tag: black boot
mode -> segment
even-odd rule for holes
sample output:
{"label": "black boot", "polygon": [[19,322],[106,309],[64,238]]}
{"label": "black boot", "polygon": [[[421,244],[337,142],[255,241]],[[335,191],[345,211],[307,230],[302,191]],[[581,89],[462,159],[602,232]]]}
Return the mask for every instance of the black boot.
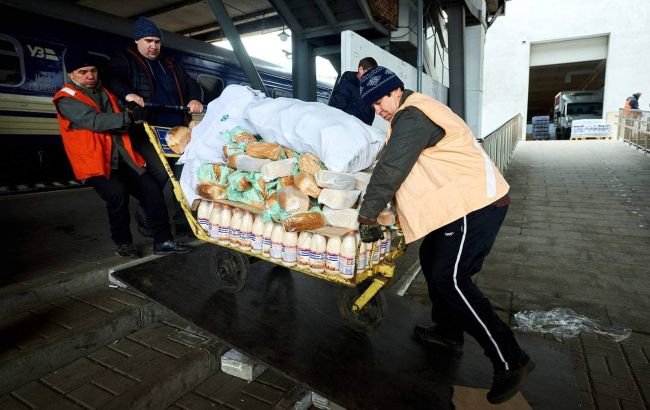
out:
{"label": "black boot", "polygon": [[164,255],[173,253],[180,254],[185,254],[191,252],[191,247],[187,245],[177,242],[173,240],[169,240],[161,243],[155,243],[153,247],[154,254],[159,255]]}
{"label": "black boot", "polygon": [[523,386],[528,375],[535,367],[535,362],[526,355],[517,368],[508,370],[495,370],[493,380],[493,384],[490,390],[487,394],[487,400],[493,404],[498,404],[507,401],[513,397]]}
{"label": "black boot", "polygon": [[425,326],[416,325],[413,334],[413,338],[420,343],[427,346],[438,348],[443,348],[457,354],[462,354],[463,350],[463,342],[461,341],[454,340],[442,334],[436,326],[425,327]]}

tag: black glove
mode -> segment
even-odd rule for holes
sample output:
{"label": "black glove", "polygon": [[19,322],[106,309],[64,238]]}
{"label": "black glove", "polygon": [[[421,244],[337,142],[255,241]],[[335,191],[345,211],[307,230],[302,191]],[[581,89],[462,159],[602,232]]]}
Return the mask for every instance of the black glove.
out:
{"label": "black glove", "polygon": [[128,102],[125,108],[125,110],[131,122],[135,124],[140,124],[144,123],[147,119],[147,111],[136,103],[134,102]]}
{"label": "black glove", "polygon": [[381,226],[377,224],[368,225],[366,224],[360,224],[359,229],[360,236],[362,242],[368,243],[372,243],[384,238],[384,235],[381,229]]}

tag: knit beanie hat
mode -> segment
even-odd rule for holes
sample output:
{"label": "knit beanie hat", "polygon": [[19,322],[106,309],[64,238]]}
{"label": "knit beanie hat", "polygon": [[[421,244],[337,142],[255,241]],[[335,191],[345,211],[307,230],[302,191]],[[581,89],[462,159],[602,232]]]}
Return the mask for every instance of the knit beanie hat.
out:
{"label": "knit beanie hat", "polygon": [[85,50],[77,48],[69,48],[65,50],[64,60],[65,70],[68,74],[80,68],[90,66],[96,66],[97,64],[95,58]]}
{"label": "knit beanie hat", "polygon": [[151,20],[141,15],[136,21],[133,27],[133,39],[137,41],[138,40],[145,37],[156,37],[162,39],[163,38],[162,33],[158,26]]}
{"label": "knit beanie hat", "polygon": [[363,103],[365,106],[369,106],[378,100],[387,95],[395,89],[400,87],[404,87],[404,83],[390,70],[381,66],[376,66],[365,72],[361,78],[360,83],[360,92]]}

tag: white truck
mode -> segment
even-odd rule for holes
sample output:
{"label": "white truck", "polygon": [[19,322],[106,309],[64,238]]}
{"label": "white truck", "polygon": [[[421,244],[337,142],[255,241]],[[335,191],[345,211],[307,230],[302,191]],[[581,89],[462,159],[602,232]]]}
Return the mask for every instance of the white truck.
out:
{"label": "white truck", "polygon": [[556,126],[556,132],[559,139],[569,139],[571,135],[571,126],[573,120],[602,118],[603,104],[603,90],[587,90],[585,91],[561,91],[555,96],[554,113],[554,122]]}

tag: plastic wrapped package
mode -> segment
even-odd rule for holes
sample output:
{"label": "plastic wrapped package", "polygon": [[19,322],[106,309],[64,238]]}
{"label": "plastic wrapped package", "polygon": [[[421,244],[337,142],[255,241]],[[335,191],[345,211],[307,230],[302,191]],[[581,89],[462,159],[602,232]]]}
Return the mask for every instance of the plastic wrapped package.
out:
{"label": "plastic wrapped package", "polygon": [[325,170],[319,170],[315,175],[315,179],[318,186],[322,188],[329,188],[343,190],[352,190],[355,188],[356,180],[353,176],[349,174],[341,173]]}
{"label": "plastic wrapped package", "polygon": [[237,126],[229,130],[222,131],[220,135],[227,143],[244,144],[257,141],[257,138],[245,128],[240,126]]}
{"label": "plastic wrapped package", "polygon": [[177,154],[181,154],[191,139],[191,133],[189,128],[184,126],[177,126],[170,129],[167,135],[167,144],[171,150]]}
{"label": "plastic wrapped package", "polygon": [[281,208],[286,212],[290,213],[303,212],[309,210],[310,202],[308,196],[300,191],[299,189],[293,186],[286,186],[288,187],[283,187],[278,190],[278,202]]}
{"label": "plastic wrapped package", "polygon": [[352,230],[357,230],[359,225],[358,220],[358,210],[354,209],[334,209],[324,206],[322,212],[326,220],[326,224],[331,226],[351,229]]}
{"label": "plastic wrapped package", "polygon": [[327,188],[323,188],[318,198],[318,202],[334,209],[343,209],[352,208],[359,196],[360,191],[356,190],[342,190]]}
{"label": "plastic wrapped package", "polygon": [[197,194],[202,198],[208,200],[212,201],[220,199],[226,198],[227,187],[211,181],[202,181],[197,184],[196,189]]}
{"label": "plastic wrapped package", "polygon": [[304,193],[310,197],[317,198],[320,193],[321,189],[317,184],[315,178],[311,175],[301,170],[294,178],[294,185]]}
{"label": "plastic wrapped package", "polygon": [[241,192],[248,190],[252,187],[252,183],[247,179],[248,173],[240,171],[234,171],[229,175],[228,180],[228,186],[231,188]]}
{"label": "plastic wrapped package", "polygon": [[245,154],[245,150],[238,145],[239,144],[228,143],[223,146],[223,158],[228,158],[232,156]]}
{"label": "plastic wrapped package", "polygon": [[217,164],[203,163],[205,164],[201,164],[197,170],[196,175],[198,181],[208,181],[215,182],[221,185],[227,185],[228,181],[227,179],[232,169],[228,168],[228,167]]}
{"label": "plastic wrapped package", "polygon": [[271,160],[276,161],[280,159],[283,153],[282,147],[278,144],[266,142],[249,142],[246,147],[246,154],[252,157],[259,158],[266,158]]}
{"label": "plastic wrapped package", "polygon": [[276,161],[272,161],[263,165],[260,171],[263,177],[267,182],[279,178],[289,176],[293,176],[296,163],[296,158],[289,158]]}
{"label": "plastic wrapped package", "polygon": [[319,158],[315,154],[308,152],[301,154],[298,163],[299,170],[313,176],[320,170],[323,169],[322,163]]}
{"label": "plastic wrapped package", "polygon": [[294,176],[292,175],[282,177],[278,178],[277,182],[279,187],[283,187],[292,186],[294,185]]}
{"label": "plastic wrapped package", "polygon": [[262,197],[266,198],[268,195],[267,188],[267,184],[263,177],[262,177],[261,173],[257,173],[253,172],[254,173],[247,173],[246,179],[252,184],[253,188],[257,190],[261,195]]}
{"label": "plastic wrapped package", "polygon": [[316,211],[309,211],[305,212],[302,212],[291,214],[282,219],[282,225],[285,231],[290,232],[296,232],[317,229],[324,227],[326,223],[324,215],[320,212]]}
{"label": "plastic wrapped package", "polygon": [[227,188],[227,199],[232,201],[241,202],[252,206],[256,208],[260,211],[264,209],[265,200],[261,193],[254,189],[249,189],[245,191],[240,191],[229,185]]}
{"label": "plastic wrapped package", "polygon": [[517,326],[516,328],[523,331],[549,333],[559,340],[563,337],[576,337],[582,332],[593,332],[613,339],[614,341],[619,342],[629,337],[632,330],[623,327],[605,326],[585,316],[579,315],[571,309],[563,308],[556,308],[550,311],[523,311],[517,312],[514,316]]}
{"label": "plastic wrapped package", "polygon": [[270,163],[272,161],[268,159],[255,158],[245,155],[236,155],[228,157],[228,166],[235,169],[248,172],[260,172],[262,167],[266,164]]}
{"label": "plastic wrapped package", "polygon": [[368,185],[372,174],[368,172],[356,172],[351,175],[355,178],[355,188],[353,188],[362,192],[362,194],[365,194]]}

